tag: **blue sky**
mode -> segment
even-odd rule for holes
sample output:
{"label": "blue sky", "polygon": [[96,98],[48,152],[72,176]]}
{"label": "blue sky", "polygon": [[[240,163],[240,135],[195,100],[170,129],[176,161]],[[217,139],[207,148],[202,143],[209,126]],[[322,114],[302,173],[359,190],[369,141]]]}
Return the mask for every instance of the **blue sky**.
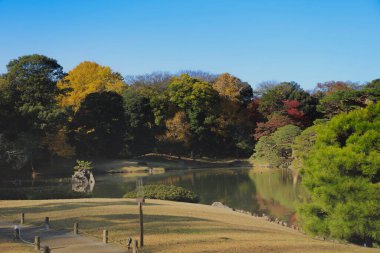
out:
{"label": "blue sky", "polygon": [[6,72],[5,66],[10,60],[22,55],[35,53],[42,54],[57,59],[67,72],[83,60],[95,61],[103,65],[107,65],[125,75],[148,73],[154,71],[202,70],[217,73],[229,72],[254,86],[258,83],[269,80],[284,81],[295,81],[308,90],[313,88],[316,83],[331,80],[348,80],[362,82],[380,78],[380,0],[181,0],[24,0],[0,0],[0,72]]}

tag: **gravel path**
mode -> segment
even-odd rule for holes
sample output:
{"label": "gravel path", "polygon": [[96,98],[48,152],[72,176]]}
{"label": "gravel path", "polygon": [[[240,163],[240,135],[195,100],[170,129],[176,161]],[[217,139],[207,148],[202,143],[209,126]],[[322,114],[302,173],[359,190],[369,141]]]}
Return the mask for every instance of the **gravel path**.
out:
{"label": "gravel path", "polygon": [[[87,253],[119,253],[132,252],[132,249],[129,250],[116,245],[110,244],[105,244],[100,241],[81,235],[75,235],[71,232],[56,230],[53,229],[47,230],[43,227],[21,226],[21,238],[26,241],[30,243],[34,241],[34,236],[40,236],[41,244],[41,248],[48,245],[52,253],[72,253],[76,252]],[[5,223],[0,223],[0,237],[7,238],[12,240],[14,231],[13,225]],[[30,247],[34,247],[32,244]]]}

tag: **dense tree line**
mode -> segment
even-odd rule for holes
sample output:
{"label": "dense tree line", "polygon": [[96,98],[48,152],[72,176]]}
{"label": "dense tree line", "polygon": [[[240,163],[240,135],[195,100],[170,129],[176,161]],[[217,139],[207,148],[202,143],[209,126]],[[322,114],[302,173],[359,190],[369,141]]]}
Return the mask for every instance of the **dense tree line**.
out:
{"label": "dense tree line", "polygon": [[123,76],[108,67],[92,62],[82,62],[66,74],[56,60],[40,55],[27,55],[11,61],[7,64],[7,72],[0,76],[0,175],[13,171],[33,171],[58,159],[89,158],[118,158],[136,156],[150,152],[154,152],[191,157],[252,157],[254,163],[274,167],[288,167],[300,171],[311,194],[312,201],[300,207],[300,213],[305,229],[312,233],[371,245],[380,241],[379,186],[380,165],[379,119],[380,79],[361,85],[349,82],[333,81],[317,84],[315,90],[310,92],[304,90],[295,82],[274,83],[270,82],[259,84],[255,90],[247,83],[228,73],[216,75],[200,71],[182,71],[176,74],[161,72],[138,76]]}
{"label": "dense tree line", "polygon": [[263,83],[254,91],[250,85],[227,73],[219,75],[198,71],[184,71],[174,74],[159,72],[138,76],[123,76],[108,67],[92,62],[82,62],[66,74],[56,60],[40,55],[27,55],[11,61],[7,66],[7,72],[0,76],[0,141],[0,162],[3,172],[11,168],[20,168],[34,169],[36,163],[53,162],[58,157],[70,158],[75,157],[129,157],[151,152],[165,153],[179,156],[238,157],[249,157],[253,153],[256,142],[255,159],[271,161],[271,166],[281,166],[290,164],[293,158],[291,146],[298,133],[311,126],[316,119],[328,120],[335,115],[365,106],[371,101],[376,102],[380,96],[379,91],[380,81],[376,80],[363,86],[348,82],[329,82],[318,84],[314,92],[306,92],[295,82],[271,83]]}

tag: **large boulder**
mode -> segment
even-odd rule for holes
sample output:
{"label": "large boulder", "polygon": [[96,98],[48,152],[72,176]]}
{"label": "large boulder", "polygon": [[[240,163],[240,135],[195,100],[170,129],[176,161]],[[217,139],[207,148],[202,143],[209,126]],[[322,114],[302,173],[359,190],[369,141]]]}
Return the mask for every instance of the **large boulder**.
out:
{"label": "large boulder", "polygon": [[95,184],[95,180],[93,174],[88,170],[83,170],[85,169],[76,171],[72,177],[72,190],[78,192],[82,192],[87,193],[92,192]]}

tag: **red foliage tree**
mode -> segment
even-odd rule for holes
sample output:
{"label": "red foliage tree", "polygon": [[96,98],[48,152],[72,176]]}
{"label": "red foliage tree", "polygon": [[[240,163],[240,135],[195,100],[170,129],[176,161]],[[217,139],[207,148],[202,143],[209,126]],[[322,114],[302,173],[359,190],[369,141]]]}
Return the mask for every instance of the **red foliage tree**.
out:
{"label": "red foliage tree", "polygon": [[286,113],[292,118],[301,120],[305,115],[304,112],[303,112],[299,110],[300,102],[299,102],[296,100],[284,100],[283,103],[284,104]]}
{"label": "red foliage tree", "polygon": [[257,140],[263,136],[267,136],[274,132],[280,127],[290,124],[296,125],[302,127],[303,127],[309,124],[309,121],[303,112],[299,109],[300,105],[301,105],[299,101],[295,100],[285,100],[281,102],[283,102],[284,106],[283,110],[273,113],[269,116],[267,122],[261,122],[257,123],[257,127],[256,127],[254,136],[256,140]]}
{"label": "red foliage tree", "polygon": [[257,127],[256,127],[254,136],[256,140],[260,139],[262,136],[266,136],[269,135],[274,132],[280,127],[290,124],[294,123],[292,119],[285,115],[278,114],[276,113],[277,114],[272,114],[266,122],[261,122],[257,123]]}

